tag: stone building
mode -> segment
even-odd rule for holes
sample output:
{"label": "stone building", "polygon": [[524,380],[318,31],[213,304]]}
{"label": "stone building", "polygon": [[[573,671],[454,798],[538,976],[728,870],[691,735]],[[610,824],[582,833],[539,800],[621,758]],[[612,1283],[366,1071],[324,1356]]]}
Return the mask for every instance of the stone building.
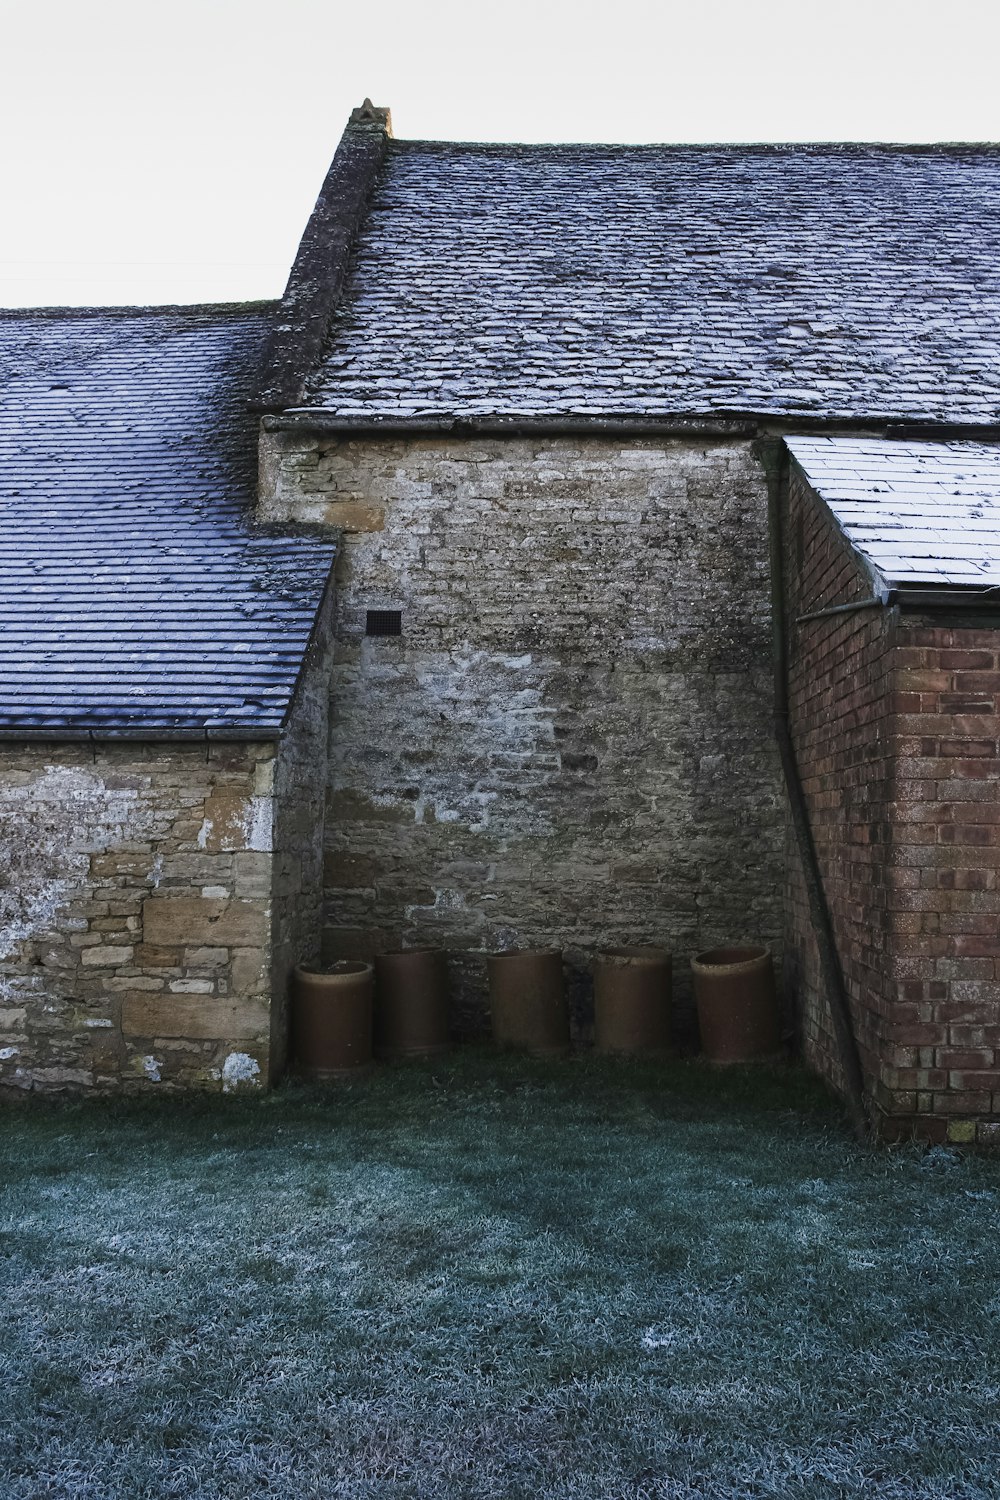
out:
{"label": "stone building", "polygon": [[394,141],[387,112],[365,104],[349,122],[278,306],[12,315],[2,323],[11,375],[3,398],[5,620],[0,817],[13,880],[2,911],[3,1079],[22,1086],[276,1076],[284,1062],[284,984],[294,955],[357,956],[428,941],[452,954],[457,1032],[483,1025],[485,951],[518,943],[562,946],[581,1035],[588,1025],[588,962],[607,943],[665,942],[676,954],[679,1029],[691,1031],[685,960],[707,945],[748,937],[783,951],[789,1017],[807,1057],[894,1132],[987,1139],[1000,1117],[1000,934],[996,614],[1000,271],[993,249],[1000,211],[997,147],[666,147],[510,146]]}
{"label": "stone building", "polygon": [[5,378],[0,413],[0,621],[0,859],[0,1077],[15,1087],[219,1084],[222,1088],[279,1075],[285,1061],[285,986],[294,957],[318,945],[333,543],[253,526],[254,424],[245,407],[270,315],[266,309],[175,309],[11,314],[2,319]]}

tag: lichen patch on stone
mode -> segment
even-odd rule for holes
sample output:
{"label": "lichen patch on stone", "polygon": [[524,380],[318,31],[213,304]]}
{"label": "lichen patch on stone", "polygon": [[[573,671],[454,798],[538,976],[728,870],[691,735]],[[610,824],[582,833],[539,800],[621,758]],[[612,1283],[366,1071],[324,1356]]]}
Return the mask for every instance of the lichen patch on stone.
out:
{"label": "lichen patch on stone", "polygon": [[246,1053],[235,1052],[228,1055],[221,1070],[223,1092],[227,1093],[235,1091],[242,1087],[260,1087],[260,1067],[256,1059]]}

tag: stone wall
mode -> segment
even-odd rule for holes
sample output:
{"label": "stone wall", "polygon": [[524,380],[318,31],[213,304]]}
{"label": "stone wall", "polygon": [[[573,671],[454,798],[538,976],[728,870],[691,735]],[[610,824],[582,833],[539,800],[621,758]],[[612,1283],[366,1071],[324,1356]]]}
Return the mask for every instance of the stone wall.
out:
{"label": "stone wall", "polygon": [[[658,942],[674,950],[682,1011],[692,951],[742,937],[780,943],[783,867],[781,791],[772,734],[765,481],[749,444],[516,438],[343,441],[264,433],[261,498],[264,517],[342,528],[333,685],[325,886],[326,955],[363,955],[400,944],[436,943],[453,951],[460,1031],[483,1024],[484,951],[516,944],[559,945],[569,958],[579,1025],[586,1022],[588,957],[601,945]],[[366,637],[366,611],[400,609],[401,636]]]}
{"label": "stone wall", "polygon": [[188,743],[150,746],[119,742],[92,746],[77,744],[0,746],[0,848],[5,865],[0,896],[0,1081],[19,1087],[232,1084],[266,1077],[268,1065],[273,745]]}
{"label": "stone wall", "polygon": [[329,690],[332,652],[333,591],[331,587],[322,605],[296,693],[294,709],[274,763],[274,820],[272,874],[271,1045],[270,1066],[272,1077],[281,1076],[287,1062],[289,989],[295,963],[319,959],[322,944],[324,829],[327,771]]}

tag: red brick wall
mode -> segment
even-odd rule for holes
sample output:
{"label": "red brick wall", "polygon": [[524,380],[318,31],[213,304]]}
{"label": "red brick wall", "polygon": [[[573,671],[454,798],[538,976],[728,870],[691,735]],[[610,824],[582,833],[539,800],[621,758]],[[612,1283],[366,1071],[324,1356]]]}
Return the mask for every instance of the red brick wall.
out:
{"label": "red brick wall", "polygon": [[1000,1133],[1000,894],[997,883],[1000,864],[1000,630],[939,624],[902,617],[894,655],[892,750],[896,761],[892,869],[892,949],[887,966],[896,990],[888,1032],[892,1065],[884,1082],[907,1126],[930,1138],[995,1142]]}
{"label": "red brick wall", "polygon": [[[793,469],[786,520],[786,590],[788,606],[789,721],[826,891],[866,1077],[877,1088],[891,997],[884,961],[890,923],[891,899],[885,869],[891,794],[889,680],[891,668],[892,624],[884,609],[870,609],[797,624],[800,615],[871,596],[871,582],[825,508]],[[804,1055],[823,1073],[839,1085],[840,1071],[797,854],[793,848],[787,892],[786,976],[795,1002]]]}
{"label": "red brick wall", "polygon": [[[798,616],[871,594],[871,582],[827,510],[793,467],[786,516],[786,579],[789,627],[789,719],[864,1067],[884,1136],[1000,1143],[1000,632],[876,609],[796,624]],[[838,1084],[839,1070],[796,850],[789,860],[786,957],[806,1058]]]}

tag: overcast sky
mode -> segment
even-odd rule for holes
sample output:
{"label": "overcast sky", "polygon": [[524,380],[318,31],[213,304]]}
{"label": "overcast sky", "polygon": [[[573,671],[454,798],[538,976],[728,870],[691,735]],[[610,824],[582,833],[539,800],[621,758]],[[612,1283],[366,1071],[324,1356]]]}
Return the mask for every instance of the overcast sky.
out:
{"label": "overcast sky", "polygon": [[367,95],[392,109],[395,135],[414,138],[535,141],[996,140],[1000,137],[997,67],[1000,5],[982,0],[822,0],[659,0],[498,0],[352,0],[2,0],[0,306],[234,300],[280,295],[298,239],[350,110]]}

